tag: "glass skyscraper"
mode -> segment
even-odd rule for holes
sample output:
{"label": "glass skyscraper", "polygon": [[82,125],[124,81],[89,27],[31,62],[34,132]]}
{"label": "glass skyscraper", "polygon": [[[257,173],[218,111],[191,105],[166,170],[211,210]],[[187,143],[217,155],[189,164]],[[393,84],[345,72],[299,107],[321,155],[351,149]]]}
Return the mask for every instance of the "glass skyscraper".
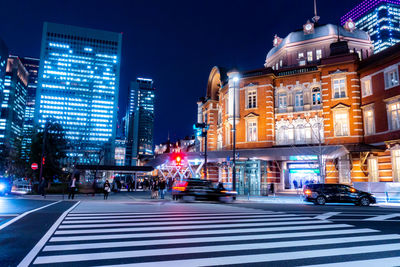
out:
{"label": "glass skyscraper", "polygon": [[71,163],[92,164],[98,163],[100,153],[106,146],[114,143],[117,119],[117,112],[121,55],[122,33],[117,33],[52,23],[44,23],[41,51],[39,74],[38,91],[36,101],[35,120],[41,128],[45,127],[46,121],[51,120],[58,122],[63,126],[70,145],[70,149],[67,154]]}
{"label": "glass skyscraper", "polygon": [[137,165],[137,160],[153,156],[153,142],[154,120],[154,104],[155,90],[152,79],[138,78],[130,84],[129,100],[126,118],[128,118],[127,129],[127,137],[126,160],[126,165]]}
{"label": "glass skyscraper", "polygon": [[22,136],[25,111],[27,87],[29,74],[28,73],[18,57],[14,56],[9,56],[7,62],[1,106],[0,127],[0,151],[3,157],[9,154],[10,151],[17,148],[18,144],[15,143],[19,141]]}
{"label": "glass skyscraper", "polygon": [[22,156],[25,160],[29,160],[30,149],[34,125],[34,118],[35,104],[37,89],[38,80],[39,64],[39,59],[25,57],[20,59],[25,68],[29,74],[27,91],[26,100],[26,104],[24,120],[23,127],[22,141],[21,148],[22,152]]}
{"label": "glass skyscraper", "polygon": [[347,13],[341,18],[341,24],[344,25],[351,18],[355,23],[356,28],[368,32],[374,45],[374,53],[380,52],[384,49],[394,45],[400,41],[400,0],[365,0]]}

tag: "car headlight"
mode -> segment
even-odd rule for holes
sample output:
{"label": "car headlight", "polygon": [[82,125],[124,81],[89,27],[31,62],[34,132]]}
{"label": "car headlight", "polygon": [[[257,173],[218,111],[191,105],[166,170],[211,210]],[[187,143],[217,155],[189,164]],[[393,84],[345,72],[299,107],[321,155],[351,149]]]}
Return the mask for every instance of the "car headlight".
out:
{"label": "car headlight", "polygon": [[1,183],[0,184],[0,191],[1,191],[5,190],[6,186],[5,184]]}

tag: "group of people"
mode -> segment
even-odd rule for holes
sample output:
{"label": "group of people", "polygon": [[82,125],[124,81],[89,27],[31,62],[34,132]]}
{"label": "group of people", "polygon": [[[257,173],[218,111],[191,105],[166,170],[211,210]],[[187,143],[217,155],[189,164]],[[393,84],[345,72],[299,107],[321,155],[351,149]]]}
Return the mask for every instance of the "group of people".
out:
{"label": "group of people", "polygon": [[158,199],[159,196],[162,199],[164,199],[167,186],[167,183],[165,179],[163,178],[159,179],[154,179],[150,182],[151,196],[152,199]]}

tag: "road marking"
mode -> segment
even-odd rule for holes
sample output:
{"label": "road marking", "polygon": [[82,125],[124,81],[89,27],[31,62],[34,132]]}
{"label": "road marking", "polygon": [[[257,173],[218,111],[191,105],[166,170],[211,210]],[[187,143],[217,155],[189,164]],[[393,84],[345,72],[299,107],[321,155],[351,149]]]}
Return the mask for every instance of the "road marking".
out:
{"label": "road marking", "polygon": [[18,267],[26,267],[30,265],[30,264],[40,251],[46,243],[48,240],[53,234],[62,221],[70,211],[74,209],[80,202],[79,200],[77,203],[76,203],[62,214],[57,220],[50,228],[47,232],[32,249],[19,264]]}
{"label": "road marking", "polygon": [[324,213],[320,215],[313,217],[316,219],[325,220],[333,216],[340,214],[342,212],[326,212],[328,213]]}
{"label": "road marking", "polygon": [[[136,221],[134,222],[156,221],[177,221],[177,220],[181,221],[192,220],[196,219],[194,220],[219,219],[229,219],[252,218],[263,218],[268,217],[266,218],[283,217],[295,217],[300,215],[292,214],[287,214],[289,215],[281,214],[276,214],[256,215],[249,214],[247,215],[225,216],[200,217],[196,216],[184,217],[175,218],[177,217],[159,218],[150,217],[144,218],[138,218],[134,216],[117,216],[107,217],[107,219],[128,219]],[[104,221],[104,217],[89,218],[87,217],[82,218],[78,217],[69,218],[67,217],[64,222],[71,222],[79,220],[93,220],[93,221],[101,219],[103,221]],[[120,221],[122,220],[117,220]]]}
{"label": "road marking", "polygon": [[[137,223],[134,225],[141,226],[151,226],[166,225],[187,224],[206,224],[223,223],[227,223],[227,220],[221,220],[221,218],[216,219],[210,219],[206,221],[191,220],[189,221],[181,221],[163,222],[151,222]],[[135,222],[135,219],[120,219],[122,220],[115,219],[107,220],[86,220],[68,221],[64,221],[62,225],[69,224],[74,224],[95,223],[103,223],[126,222]],[[310,220],[314,219],[309,217],[289,216],[277,218],[267,219],[244,219],[240,220],[241,222],[274,221],[281,221],[298,220],[302,219],[303,220]]]}
{"label": "road marking", "polygon": [[175,212],[159,212],[155,213],[137,212],[123,212],[95,213],[71,213],[67,216],[69,217],[78,216],[92,216],[124,215],[136,215],[140,216],[144,215],[149,216],[164,216],[162,215],[174,216],[181,215],[179,216],[196,215],[222,215],[243,214],[261,214],[259,215],[271,213],[279,214],[284,212],[273,212],[269,211],[263,212],[250,212],[222,212],[218,213],[212,212],[193,212],[177,211]]}
{"label": "road marking", "polygon": [[[164,244],[176,244],[176,242],[184,242],[189,243],[206,242],[225,241],[265,239],[270,238],[304,237],[317,236],[347,234],[372,233],[379,232],[378,230],[368,229],[347,229],[343,230],[320,231],[310,232],[291,233],[269,234],[265,234],[236,236],[214,237],[181,238],[173,239],[148,240],[142,241],[137,241],[137,245]],[[84,236],[62,237],[55,237],[51,238],[50,242],[78,241],[120,239],[124,239],[135,238],[139,235],[143,238],[144,234],[119,234],[121,235],[92,235]],[[269,232],[278,231],[301,230],[314,230],[352,227],[351,225],[347,225],[326,225],[293,227],[289,229],[279,228],[265,228],[265,230],[261,229],[250,229],[247,231],[237,229],[237,231],[231,230],[226,230],[222,233],[228,234],[229,233],[240,233]],[[194,231],[195,232],[152,233],[147,235],[147,237],[170,237],[185,236],[193,234],[193,235],[200,234]]]}
{"label": "road marking", "polygon": [[0,217],[13,217],[18,216],[21,214],[0,214]]}
{"label": "road marking", "polygon": [[66,218],[67,220],[80,219],[94,219],[115,218],[131,218],[129,217],[136,218],[149,218],[150,215],[153,218],[162,218],[167,217],[165,218],[182,217],[195,217],[214,216],[219,217],[229,215],[229,216],[250,215],[272,215],[285,214],[282,212],[274,212],[252,213],[246,213],[240,212],[242,213],[225,213],[227,214],[221,213],[193,213],[173,214],[167,215],[163,213],[159,214],[152,214],[146,215],[134,213],[118,213],[98,214],[96,213],[83,215],[69,214]]}
{"label": "road marking", "polygon": [[[144,257],[158,255],[156,256],[180,255],[184,254],[217,252],[249,250],[294,247],[335,244],[342,243],[347,243],[371,241],[391,240],[400,239],[400,235],[392,234],[394,235],[378,235],[372,236],[352,237],[321,239],[315,239],[300,241],[267,242],[263,243],[253,243],[229,245],[218,245],[194,247],[189,247],[157,249],[122,251],[105,252],[95,253],[70,254],[66,255],[41,256],[35,259],[34,264],[50,264],[65,262],[71,262],[97,260],[117,259],[126,258]],[[134,241],[124,245],[122,246],[135,246]],[[101,248],[111,248],[115,246],[109,244],[106,246],[101,246]],[[120,243],[116,247],[121,247]]]}
{"label": "road marking", "polygon": [[391,218],[400,217],[400,213],[391,213],[393,214],[388,214],[374,217],[365,219],[363,220],[367,221],[384,221]]}
{"label": "road marking", "polygon": [[[154,231],[158,230],[161,231],[174,230],[197,229],[204,229],[208,230],[210,227],[206,225],[177,225],[154,227],[134,227],[120,228],[106,229],[107,233],[129,232],[150,231]],[[236,223],[213,225],[211,229],[222,229],[244,227],[267,226],[279,226],[290,225],[313,224],[320,224],[320,221],[314,221],[298,220],[300,221],[279,222],[251,223],[242,223],[238,222]],[[78,230],[81,228],[87,228],[89,225],[80,225],[79,229],[69,230],[59,230],[55,232],[55,235],[87,234],[100,233],[104,233],[104,229],[90,229]],[[74,225],[66,225],[69,226],[76,226]]]}
{"label": "road marking", "polygon": [[19,220],[27,215],[31,213],[45,208],[56,204],[62,201],[57,201],[41,207],[31,210],[28,211],[23,213],[7,222],[1,225],[0,226],[0,230],[1,230],[15,222]]}
{"label": "road marking", "polygon": [[324,264],[310,265],[306,265],[309,267],[340,267],[347,266],[351,267],[358,266],[379,267],[386,267],[399,266],[400,261],[400,257],[390,257],[388,258],[384,258],[367,260],[353,261]]}

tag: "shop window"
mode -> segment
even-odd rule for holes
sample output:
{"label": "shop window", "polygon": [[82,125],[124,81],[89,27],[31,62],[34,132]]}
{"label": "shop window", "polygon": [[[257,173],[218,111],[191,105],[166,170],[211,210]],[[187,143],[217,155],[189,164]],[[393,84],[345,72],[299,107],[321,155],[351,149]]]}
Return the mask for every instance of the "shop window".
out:
{"label": "shop window", "polygon": [[388,105],[388,118],[390,130],[395,130],[400,129],[400,102],[396,102]]}
{"label": "shop window", "polygon": [[313,88],[312,91],[312,104],[315,105],[320,105],[322,101],[321,100],[321,93],[320,88]]}
{"label": "shop window", "polygon": [[301,91],[297,91],[295,94],[295,106],[298,107],[302,107],[303,105],[303,92]]}
{"label": "shop window", "polygon": [[247,95],[247,108],[256,108],[257,106],[257,91],[255,90],[248,90]]}
{"label": "shop window", "polygon": [[396,65],[395,68],[392,68],[384,72],[385,85],[385,89],[388,89],[393,87],[399,85],[399,75],[398,70]]}
{"label": "shop window", "polygon": [[344,78],[333,79],[333,98],[345,98],[346,96],[346,79]]}
{"label": "shop window", "polygon": [[252,142],[257,141],[257,122],[255,121],[248,121],[247,124],[247,140],[248,142]]}
{"label": "shop window", "polygon": [[375,133],[375,129],[374,114],[374,110],[371,108],[367,108],[369,109],[364,109],[364,127],[365,133],[366,135],[370,135]]}
{"label": "shop window", "polygon": [[371,82],[371,78],[366,78],[361,81],[362,97],[364,97],[372,95],[372,89]]}
{"label": "shop window", "polygon": [[342,110],[340,111],[335,111],[334,114],[334,126],[335,136],[348,136],[349,134],[349,115],[347,110]]}
{"label": "shop window", "polygon": [[392,150],[392,156],[393,174],[393,181],[396,182],[400,182],[400,149],[396,149]]}
{"label": "shop window", "polygon": [[379,182],[378,162],[377,159],[378,158],[369,158],[368,161],[368,167],[370,182]]}
{"label": "shop window", "polygon": [[319,49],[317,50],[316,51],[316,60],[318,60],[322,58],[322,51],[323,50]]}
{"label": "shop window", "polygon": [[279,108],[286,108],[287,106],[287,94],[285,93],[280,93],[278,96],[278,104]]}

